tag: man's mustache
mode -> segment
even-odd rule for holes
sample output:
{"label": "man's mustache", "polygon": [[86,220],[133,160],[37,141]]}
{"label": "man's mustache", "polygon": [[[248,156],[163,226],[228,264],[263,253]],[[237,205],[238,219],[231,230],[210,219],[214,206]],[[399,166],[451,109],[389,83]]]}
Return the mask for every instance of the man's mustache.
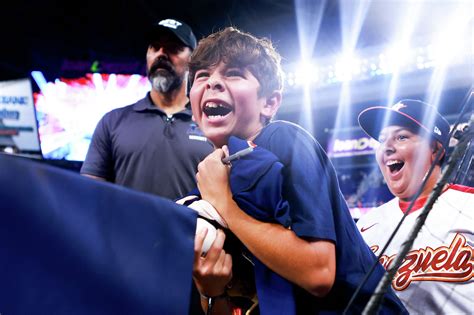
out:
{"label": "man's mustache", "polygon": [[150,73],[152,74],[156,72],[159,68],[164,69],[172,73],[175,73],[174,66],[168,60],[161,58],[159,59],[157,59],[152,65],[150,69]]}

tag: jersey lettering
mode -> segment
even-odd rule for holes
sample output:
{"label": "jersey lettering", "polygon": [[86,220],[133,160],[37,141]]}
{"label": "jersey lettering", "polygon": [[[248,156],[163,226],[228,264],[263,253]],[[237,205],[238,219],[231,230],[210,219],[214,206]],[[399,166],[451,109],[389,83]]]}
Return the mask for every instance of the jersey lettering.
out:
{"label": "jersey lettering", "polygon": [[[445,246],[441,246],[436,249],[429,247],[423,249],[413,250],[409,252],[396,274],[393,280],[392,285],[394,289],[400,291],[404,290],[414,281],[431,281],[454,282],[464,282],[473,278],[474,274],[474,248],[468,244],[466,238],[461,234],[456,234],[449,247]],[[389,268],[397,254],[391,256],[383,255],[379,260],[386,270]],[[374,244],[370,249],[375,253],[380,247]]]}

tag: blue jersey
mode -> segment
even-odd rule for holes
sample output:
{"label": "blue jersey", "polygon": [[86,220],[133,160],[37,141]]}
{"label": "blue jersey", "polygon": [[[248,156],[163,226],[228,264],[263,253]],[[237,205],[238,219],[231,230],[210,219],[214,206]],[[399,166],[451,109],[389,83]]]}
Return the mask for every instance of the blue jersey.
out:
{"label": "blue jersey", "polygon": [[[297,313],[306,314],[331,313],[340,313],[344,310],[356,288],[360,284],[374,262],[376,258],[361,236],[351,216],[346,203],[340,190],[335,171],[325,152],[320,145],[310,134],[300,127],[292,123],[281,121],[275,121],[266,126],[253,142],[275,154],[283,165],[283,199],[287,201],[289,205],[290,228],[300,237],[309,240],[323,240],[333,242],[336,246],[336,278],[333,288],[326,297],[322,298],[315,297],[299,287],[294,286],[294,298],[296,302]],[[375,288],[385,272],[380,263],[374,272],[362,289],[350,310],[351,313],[359,313],[363,310]],[[382,313],[391,314],[407,313],[405,309],[391,289],[385,296]]]}

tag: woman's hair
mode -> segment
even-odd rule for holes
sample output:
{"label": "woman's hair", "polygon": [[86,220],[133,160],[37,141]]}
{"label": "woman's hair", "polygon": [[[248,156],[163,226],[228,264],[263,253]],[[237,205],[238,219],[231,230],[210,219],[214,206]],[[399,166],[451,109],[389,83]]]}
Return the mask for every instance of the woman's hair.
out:
{"label": "woman's hair", "polygon": [[444,151],[438,161],[437,165],[441,166],[444,164],[446,155],[447,153],[444,148],[441,142],[423,129],[418,127],[408,126],[404,126],[413,133],[418,135],[426,139],[430,143],[430,147],[433,153],[437,153],[438,149]]}
{"label": "woman's hair", "polygon": [[257,79],[261,85],[260,96],[269,94],[276,90],[282,90],[283,86],[283,74],[280,63],[281,57],[268,38],[258,38],[248,33],[243,32],[233,27],[228,27],[205,38],[200,40],[191,57],[191,61],[189,65],[190,73],[190,82],[193,83],[195,75],[198,70],[211,68],[223,62],[230,67],[247,68]]}

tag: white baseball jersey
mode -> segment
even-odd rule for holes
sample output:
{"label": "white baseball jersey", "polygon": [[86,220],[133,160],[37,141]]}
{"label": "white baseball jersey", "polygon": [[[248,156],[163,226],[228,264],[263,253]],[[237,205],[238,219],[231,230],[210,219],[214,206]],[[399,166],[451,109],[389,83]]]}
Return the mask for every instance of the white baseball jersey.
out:
{"label": "white baseball jersey", "polygon": [[[451,185],[438,198],[406,258],[393,279],[392,286],[397,294],[411,314],[474,314],[474,188],[457,185]],[[394,199],[362,216],[357,225],[364,239],[374,252],[378,256],[408,207],[409,203],[401,202],[398,198]],[[408,236],[427,198],[417,201],[411,213],[406,218],[398,232],[380,260],[386,269],[390,266],[404,241]]]}

